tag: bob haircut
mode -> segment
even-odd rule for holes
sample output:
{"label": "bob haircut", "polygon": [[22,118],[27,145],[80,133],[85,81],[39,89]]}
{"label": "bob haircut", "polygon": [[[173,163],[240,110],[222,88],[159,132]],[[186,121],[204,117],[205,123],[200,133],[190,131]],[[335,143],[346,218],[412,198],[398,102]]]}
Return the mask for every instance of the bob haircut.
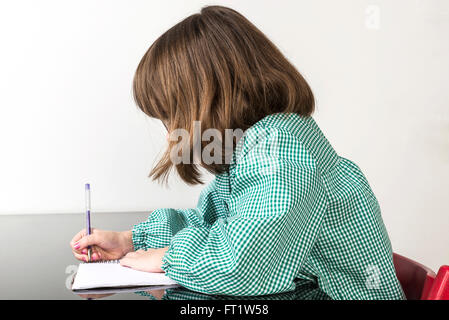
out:
{"label": "bob haircut", "polygon": [[[305,116],[310,116],[314,110],[314,96],[308,84],[297,70],[265,35],[243,16],[232,9],[220,6],[206,6],[199,13],[191,15],[168,30],[153,43],[141,60],[136,70],[133,82],[133,94],[136,103],[144,113],[163,122],[169,131],[182,128],[190,134],[189,142],[183,144],[181,149],[188,148],[192,159],[193,155],[193,146],[197,143],[204,147],[204,141],[195,141],[193,123],[198,120],[201,125],[201,135],[206,129],[213,128],[224,134],[226,129],[240,129],[244,131],[266,116],[275,113],[295,113]],[[215,175],[227,171],[228,165],[224,163],[189,163],[174,164],[171,160],[170,155],[178,141],[169,141],[167,150],[149,174],[155,180],[166,180],[173,166],[187,184],[201,184],[199,165]]]}

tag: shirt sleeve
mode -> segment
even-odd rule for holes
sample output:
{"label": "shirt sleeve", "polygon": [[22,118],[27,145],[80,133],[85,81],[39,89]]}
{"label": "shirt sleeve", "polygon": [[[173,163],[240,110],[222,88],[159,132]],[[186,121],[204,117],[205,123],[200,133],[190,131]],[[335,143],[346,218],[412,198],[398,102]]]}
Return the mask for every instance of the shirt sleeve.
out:
{"label": "shirt sleeve", "polygon": [[[234,169],[231,196],[227,202],[230,217],[217,219],[210,228],[204,227],[186,227],[176,234],[172,239],[168,250],[163,260],[163,269],[169,277],[188,289],[209,294],[246,295],[263,295],[293,290],[295,277],[312,247],[320,229],[326,207],[324,186],[314,166],[313,160],[304,149],[298,149],[295,158],[288,158],[282,155],[282,149],[272,153],[263,140],[253,147],[237,163]],[[280,148],[283,142],[280,137]]]}
{"label": "shirt sleeve", "polygon": [[132,230],[132,237],[133,245],[135,250],[153,248],[160,248],[168,246],[172,237],[184,228],[188,227],[195,228],[203,228],[208,229],[222,213],[219,198],[216,192],[216,179],[203,189],[200,195],[197,207],[193,209],[177,209],[167,208],[154,210],[147,220],[134,226]]}

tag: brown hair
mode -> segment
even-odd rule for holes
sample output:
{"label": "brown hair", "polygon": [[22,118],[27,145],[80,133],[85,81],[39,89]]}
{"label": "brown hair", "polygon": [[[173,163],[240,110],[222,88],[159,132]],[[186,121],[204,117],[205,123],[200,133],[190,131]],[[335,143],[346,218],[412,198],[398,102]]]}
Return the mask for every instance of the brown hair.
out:
{"label": "brown hair", "polygon": [[[242,15],[232,9],[219,6],[208,6],[203,8],[200,13],[191,15],[171,28],[159,37],[151,46],[140,61],[135,74],[133,84],[134,99],[141,110],[151,117],[162,120],[169,131],[179,128],[187,130],[190,135],[190,143],[183,147],[193,149],[193,121],[201,121],[201,133],[210,128],[215,128],[224,134],[225,129],[247,129],[267,115],[275,113],[288,112],[308,116],[314,111],[314,98],[310,87],[301,75],[266,36]],[[170,140],[168,148],[150,174],[153,179],[165,179],[174,165],[170,159],[170,152],[178,142]],[[190,184],[201,183],[198,165],[191,162],[175,164],[177,172],[184,181]],[[201,166],[215,174],[224,172],[227,168],[226,164],[206,164],[202,162]]]}

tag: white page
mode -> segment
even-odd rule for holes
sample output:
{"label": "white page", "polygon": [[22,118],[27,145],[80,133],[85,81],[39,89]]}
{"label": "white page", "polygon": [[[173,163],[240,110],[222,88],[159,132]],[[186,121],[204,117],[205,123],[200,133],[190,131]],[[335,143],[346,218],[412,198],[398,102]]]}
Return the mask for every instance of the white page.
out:
{"label": "white page", "polygon": [[172,280],[163,273],[152,273],[134,270],[120,265],[117,261],[107,261],[109,262],[87,263],[82,263],[80,264],[72,286],[72,290],[88,289],[95,288],[122,287],[150,286],[173,285],[177,283]]}

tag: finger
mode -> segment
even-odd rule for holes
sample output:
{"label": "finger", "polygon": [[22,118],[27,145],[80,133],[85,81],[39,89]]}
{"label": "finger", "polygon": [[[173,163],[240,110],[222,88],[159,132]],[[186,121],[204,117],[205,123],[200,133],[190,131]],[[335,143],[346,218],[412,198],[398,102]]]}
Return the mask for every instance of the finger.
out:
{"label": "finger", "polygon": [[[99,250],[99,247],[97,246],[91,246],[91,253],[96,252],[100,251]],[[81,250],[79,250],[82,254],[86,254],[87,256],[88,252],[88,248],[87,247]]]}
{"label": "finger", "polygon": [[82,261],[87,262],[87,255],[83,255],[78,253],[75,251],[73,251],[73,253],[76,259]]}
{"label": "finger", "polygon": [[130,267],[130,268],[134,265],[135,259],[127,257],[123,257],[125,258],[120,259],[120,265],[124,266],[125,267]]}
{"label": "finger", "polygon": [[[100,248],[96,246],[92,246],[91,249],[91,261],[97,261],[102,259],[102,255],[101,250]],[[88,257],[88,248],[85,248],[81,250],[71,250],[81,255]]]}
{"label": "finger", "polygon": [[83,229],[75,235],[70,242],[70,246],[73,247],[76,242],[84,236],[86,235],[86,229]]}
{"label": "finger", "polygon": [[[84,237],[88,235],[87,234],[86,229],[83,229],[77,234],[73,237],[70,243],[71,247],[75,247],[73,246]],[[101,230],[94,228],[91,229],[91,234],[97,233],[97,237],[100,232],[101,234]]]}
{"label": "finger", "polygon": [[138,252],[130,252],[128,253],[123,257],[127,258],[125,257],[129,258],[133,258],[136,257],[137,253]]}
{"label": "finger", "polygon": [[74,243],[73,248],[76,250],[81,250],[90,246],[97,244],[99,240],[99,238],[97,234],[90,234],[92,235],[87,235],[83,237],[78,241]]}
{"label": "finger", "polygon": [[[88,262],[88,260],[87,249],[83,249],[82,252],[83,253],[76,252],[78,251],[72,250],[72,251],[75,257],[79,260],[83,261]],[[91,257],[91,261],[98,261],[102,259],[102,255],[100,251],[94,251],[93,249]]]}
{"label": "finger", "polygon": [[96,261],[101,259],[101,256],[99,252],[94,252],[92,255],[92,261]]}
{"label": "finger", "polygon": [[146,291],[149,293],[154,296],[157,300],[162,300],[162,296],[163,297],[165,293],[165,289],[156,289],[158,290],[154,290]]}

